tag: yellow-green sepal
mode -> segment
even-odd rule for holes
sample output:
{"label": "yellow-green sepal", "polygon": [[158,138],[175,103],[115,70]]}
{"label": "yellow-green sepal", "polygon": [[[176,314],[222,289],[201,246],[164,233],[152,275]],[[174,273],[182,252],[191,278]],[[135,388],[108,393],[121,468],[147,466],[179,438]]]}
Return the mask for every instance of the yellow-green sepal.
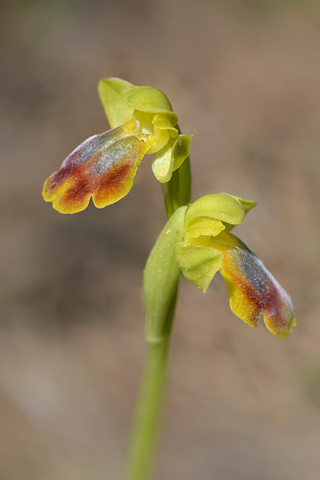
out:
{"label": "yellow-green sepal", "polygon": [[166,321],[170,312],[174,307],[181,271],[176,259],[175,249],[175,245],[183,240],[183,236],[185,212],[187,207],[183,206],[174,212],[166,224],[153,248],[147,261],[144,273],[144,296],[146,312],[146,338],[148,342],[157,342],[162,340],[168,334]]}
{"label": "yellow-green sepal", "polygon": [[172,107],[169,100],[165,94],[160,90],[156,88],[148,86],[132,86],[122,91],[122,98],[132,107],[137,110],[145,112],[155,113],[168,112],[172,112]]}
{"label": "yellow-green sepal", "polygon": [[196,218],[203,217],[213,218],[233,225],[237,225],[243,221],[245,214],[243,206],[236,197],[223,193],[216,194],[210,194],[199,198],[188,207],[186,214],[186,231],[188,228],[188,224]]}
{"label": "yellow-green sepal", "polygon": [[240,197],[236,196],[234,197],[237,198],[243,207],[246,214],[257,205],[257,202],[249,199],[244,199]]}
{"label": "yellow-green sepal", "polygon": [[210,283],[217,272],[222,267],[223,257],[219,251],[209,247],[195,246],[188,245],[186,246],[182,243],[176,244],[176,258],[178,263],[185,278],[194,284],[205,293]]}
{"label": "yellow-green sepal", "polygon": [[152,166],[153,172],[159,182],[164,183],[169,182],[172,176],[172,173],[180,167],[184,161],[189,155],[190,149],[190,143],[193,135],[187,135],[179,134],[175,139],[171,138],[169,142],[159,151],[154,154]]}
{"label": "yellow-green sepal", "polygon": [[111,128],[117,127],[127,122],[132,116],[135,108],[125,100],[121,94],[123,90],[127,89],[128,87],[132,87],[131,83],[119,78],[114,77],[112,78],[103,79],[99,82],[98,89],[98,93]]}
{"label": "yellow-green sepal", "polygon": [[[257,202],[247,199],[242,199],[241,197],[235,196],[235,197],[241,204],[244,210],[245,214],[245,215],[252,209],[256,206]],[[234,227],[236,225],[228,224],[230,223],[225,223],[225,225],[226,231],[230,232]]]}

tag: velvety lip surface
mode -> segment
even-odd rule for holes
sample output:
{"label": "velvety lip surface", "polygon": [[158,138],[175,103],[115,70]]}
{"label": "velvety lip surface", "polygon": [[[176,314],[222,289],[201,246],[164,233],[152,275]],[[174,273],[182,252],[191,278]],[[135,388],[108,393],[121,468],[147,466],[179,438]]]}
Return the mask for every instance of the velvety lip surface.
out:
{"label": "velvety lip surface", "polygon": [[128,135],[124,128],[120,127],[104,133],[90,137],[74,150],[63,162],[60,169],[54,173],[45,181],[43,189],[43,197],[48,202],[52,202],[55,209],[62,213],[75,213],[83,210],[88,206],[91,196],[96,207],[102,208],[119,200],[127,194],[131,188],[137,168],[148,147],[146,136],[142,135]]}
{"label": "velvety lip surface", "polygon": [[216,237],[212,238],[212,246],[223,253],[223,264],[221,269],[221,273],[225,280],[228,288],[231,308],[234,313],[251,326],[256,326],[259,320],[263,317],[266,327],[274,334],[279,337],[285,337],[291,332],[292,328],[295,324],[295,317],[294,308],[290,298],[286,292],[266,268],[259,258],[239,239],[235,236],[229,233],[224,232]]}

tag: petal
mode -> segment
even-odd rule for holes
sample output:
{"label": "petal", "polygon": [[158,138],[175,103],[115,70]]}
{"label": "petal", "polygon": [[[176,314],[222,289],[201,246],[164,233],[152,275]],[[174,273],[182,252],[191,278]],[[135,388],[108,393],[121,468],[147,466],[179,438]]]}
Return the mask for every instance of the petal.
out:
{"label": "petal", "polygon": [[119,200],[128,193],[131,188],[137,168],[148,147],[148,135],[128,135],[129,132],[134,130],[134,120],[121,127],[112,130],[89,138],[74,150],[63,162],[61,168],[47,179],[43,188],[43,196],[46,201],[53,203],[53,208],[62,213],[75,213],[83,210],[88,206],[91,196],[96,207],[102,208]]}
{"label": "petal", "polygon": [[223,264],[221,272],[226,282],[228,288],[231,308],[233,312],[249,325],[255,327],[262,316],[266,326],[270,332],[279,337],[285,337],[291,332],[292,328],[296,323],[294,309],[290,297],[275,279],[255,254],[247,248],[243,242],[232,234],[223,232],[211,240],[212,247],[220,251],[223,255]]}
{"label": "petal", "polygon": [[176,126],[178,122],[178,118],[176,114],[172,112],[167,112],[165,113],[159,113],[154,116],[152,122],[154,125],[160,129],[164,130],[168,130],[172,131],[175,135],[174,136],[178,135],[178,130],[174,127]]}
{"label": "petal", "polygon": [[182,164],[187,157],[189,156],[190,152],[190,144],[192,137],[192,135],[188,135],[180,134],[176,137],[172,150],[173,164],[173,171],[177,170]]}
{"label": "petal", "polygon": [[164,183],[168,182],[171,178],[172,174],[173,161],[172,156],[172,139],[161,150],[157,152],[153,155],[152,168],[154,174],[156,178],[159,182]]}
{"label": "petal", "polygon": [[178,130],[174,126],[177,121],[177,116],[171,112],[156,114],[139,110],[134,110],[133,116],[140,124],[139,133],[146,134],[150,134],[150,140],[148,154],[153,154],[161,150],[168,145],[168,142],[173,143],[178,134]]}
{"label": "petal", "polygon": [[156,127],[154,127],[153,130],[152,134],[150,136],[150,143],[149,141],[150,146],[148,152],[148,154],[154,154],[160,151],[164,148],[165,148],[169,145],[170,137],[170,132],[167,130],[163,130]]}
{"label": "petal", "polygon": [[203,236],[216,236],[225,229],[224,225],[221,221],[214,218],[206,217],[201,217],[197,218],[194,218],[189,222],[185,232],[185,243],[193,243],[196,238]]}
{"label": "petal", "polygon": [[[183,135],[181,134],[174,138],[171,138],[161,150],[155,152],[154,155],[152,165],[153,172],[158,181],[165,183],[170,181],[173,172],[178,169],[187,157],[188,157],[190,150],[191,135]],[[148,153],[152,153],[150,150]]]}

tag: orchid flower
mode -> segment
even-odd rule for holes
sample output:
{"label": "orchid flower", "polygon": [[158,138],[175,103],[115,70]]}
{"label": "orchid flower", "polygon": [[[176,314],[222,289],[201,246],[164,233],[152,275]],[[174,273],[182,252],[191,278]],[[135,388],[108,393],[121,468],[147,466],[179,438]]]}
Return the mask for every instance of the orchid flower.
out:
{"label": "orchid flower", "polygon": [[227,285],[232,311],[251,327],[256,327],[262,316],[269,331],[278,337],[285,337],[290,333],[295,323],[294,307],[289,296],[254,253],[237,237],[230,232],[234,226],[242,222],[247,212],[255,206],[255,202],[226,194],[212,194],[199,198],[185,210],[183,239],[175,245],[175,249],[177,262],[184,276],[198,287],[205,293],[216,272],[220,271]]}
{"label": "orchid flower", "polygon": [[169,182],[173,172],[180,167],[183,162],[189,155],[191,136],[180,134],[177,127],[178,117],[172,110],[171,104],[165,94],[156,88],[145,86],[139,87],[118,78],[102,79],[98,88],[101,101],[112,129],[106,132],[89,137],[74,150],[63,162],[60,169],[46,179],[43,189],[43,196],[46,202],[52,202],[53,208],[62,213],[75,213],[83,210],[88,206],[91,196],[95,207],[102,208],[118,201],[130,192],[138,166],[144,155],[153,154],[152,169],[157,179],[162,183]]}

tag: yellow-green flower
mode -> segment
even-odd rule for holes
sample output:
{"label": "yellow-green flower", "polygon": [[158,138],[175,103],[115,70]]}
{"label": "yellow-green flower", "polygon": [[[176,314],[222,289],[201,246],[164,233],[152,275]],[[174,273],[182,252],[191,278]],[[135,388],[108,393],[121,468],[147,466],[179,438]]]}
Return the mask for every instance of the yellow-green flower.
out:
{"label": "yellow-green flower", "polygon": [[176,259],[185,277],[205,292],[217,271],[220,271],[227,285],[232,311],[245,322],[252,327],[256,326],[262,317],[266,326],[270,332],[279,337],[285,337],[290,333],[295,323],[294,307],[289,296],[254,253],[238,238],[230,232],[233,227],[242,222],[247,211],[254,207],[255,202],[245,200],[226,194],[215,194],[202,197],[189,206],[185,214],[183,240],[176,245]]}
{"label": "yellow-green flower", "polygon": [[54,208],[62,213],[75,213],[83,210],[88,206],[91,196],[96,207],[102,208],[119,200],[127,194],[131,188],[139,163],[145,154],[154,154],[152,168],[157,179],[164,183],[169,181],[173,173],[189,155],[191,136],[179,134],[177,127],[178,117],[172,110],[171,104],[164,93],[153,87],[139,87],[117,78],[102,79],[98,88],[100,97],[112,130],[90,137],[81,144],[65,159],[60,168],[47,179],[43,188],[44,201],[52,202]]}

